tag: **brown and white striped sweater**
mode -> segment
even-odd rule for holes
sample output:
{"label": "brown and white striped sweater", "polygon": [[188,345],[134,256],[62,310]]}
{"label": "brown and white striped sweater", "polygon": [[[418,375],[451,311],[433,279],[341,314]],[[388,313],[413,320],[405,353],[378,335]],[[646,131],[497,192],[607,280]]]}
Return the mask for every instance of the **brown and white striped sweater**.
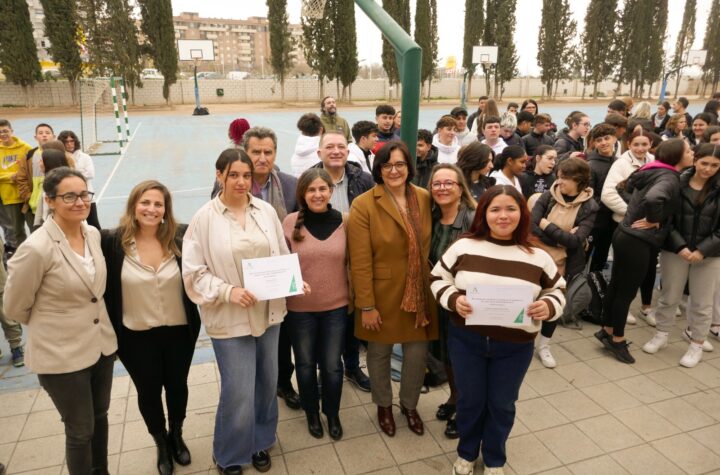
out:
{"label": "brown and white striped sweater", "polygon": [[534,299],[547,301],[550,311],[550,320],[555,320],[561,315],[565,304],[565,282],[552,259],[544,250],[533,248],[530,254],[510,241],[505,241],[488,238],[484,240],[463,237],[451,245],[433,269],[431,279],[431,289],[438,303],[450,311],[453,324],[498,340],[516,342],[532,341],[540,329],[542,321],[531,321],[529,325],[509,327],[482,325],[465,325],[465,319],[456,313],[455,303],[458,297],[465,294],[467,287],[472,284],[505,285],[532,285]]}

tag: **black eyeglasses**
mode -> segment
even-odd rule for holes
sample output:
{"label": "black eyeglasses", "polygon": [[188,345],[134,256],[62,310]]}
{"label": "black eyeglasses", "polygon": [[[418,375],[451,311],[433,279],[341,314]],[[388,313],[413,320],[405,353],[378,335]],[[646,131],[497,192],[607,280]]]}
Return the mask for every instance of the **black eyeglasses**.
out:
{"label": "black eyeglasses", "polygon": [[450,180],[447,180],[443,181],[435,181],[431,183],[432,190],[448,189],[452,189],[454,186],[458,184],[457,182]]}
{"label": "black eyeglasses", "polygon": [[76,202],[79,197],[83,202],[89,202],[93,200],[94,194],[93,192],[84,191],[79,194],[72,192],[56,195],[51,198],[61,198],[64,203],[71,204]]}

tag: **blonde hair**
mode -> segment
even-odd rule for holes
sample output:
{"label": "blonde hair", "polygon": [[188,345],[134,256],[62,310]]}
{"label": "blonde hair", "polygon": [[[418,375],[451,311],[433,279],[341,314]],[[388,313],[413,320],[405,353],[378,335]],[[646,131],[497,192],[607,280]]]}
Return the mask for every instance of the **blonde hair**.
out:
{"label": "blonde hair", "polygon": [[175,241],[175,236],[177,225],[172,212],[172,200],[171,195],[166,186],[155,180],[146,180],[136,185],[129,194],[125,212],[120,219],[118,230],[121,237],[121,244],[124,251],[128,253],[130,248],[130,244],[137,234],[139,227],[135,214],[135,209],[143,194],[148,191],[153,190],[159,191],[163,194],[165,211],[156,236],[167,255],[180,256],[180,251]]}
{"label": "blonde hair", "polygon": [[[461,193],[460,202],[469,208],[474,210],[477,206],[477,203],[473,197],[469,189],[468,183],[462,170],[456,165],[447,163],[443,163],[434,166],[431,172],[430,179],[427,186],[428,191],[430,191],[432,197],[432,181],[435,174],[439,171],[444,169],[451,170],[456,173],[458,185],[461,189]],[[433,205],[434,207],[434,200]]]}
{"label": "blonde hair", "polygon": [[650,120],[652,113],[651,106],[648,102],[644,101],[639,103],[637,107],[635,112],[632,117],[639,119],[645,119]]}

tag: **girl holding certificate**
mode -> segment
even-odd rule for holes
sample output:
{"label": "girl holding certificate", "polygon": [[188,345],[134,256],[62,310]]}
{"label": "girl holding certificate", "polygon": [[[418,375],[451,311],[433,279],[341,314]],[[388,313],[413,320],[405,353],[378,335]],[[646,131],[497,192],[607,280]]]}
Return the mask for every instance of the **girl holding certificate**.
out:
{"label": "girl holding certificate", "polygon": [[222,185],[222,192],[199,210],[193,218],[184,237],[183,252],[183,277],[188,295],[200,308],[201,319],[212,342],[221,379],[221,392],[217,411],[212,455],[222,474],[242,474],[242,465],[250,463],[261,473],[272,467],[268,450],[275,442],[278,414],[276,393],[278,365],[278,342],[280,325],[286,313],[285,298],[261,301],[245,288],[241,263],[246,259],[283,255],[289,253],[277,214],[271,205],[251,195],[253,163],[244,150],[228,149],[221,153],[216,164],[217,179]]}
{"label": "girl holding certificate", "polygon": [[[511,185],[498,185],[490,188],[481,198],[468,236],[462,237],[448,248],[432,271],[431,288],[439,304],[450,311],[449,351],[458,391],[457,408],[457,425],[459,433],[458,456],[453,468],[456,475],[471,474],[482,445],[482,457],[487,473],[501,474],[506,461],[506,442],[514,423],[515,407],[521,385],[533,356],[533,343],[543,321],[557,319],[563,312],[565,283],[550,255],[540,249],[533,249],[529,242],[530,213],[520,192]],[[520,321],[512,314],[504,324],[468,324],[465,319],[476,314],[466,295],[469,287],[477,288],[484,285],[507,287],[507,296],[527,290],[533,300],[520,315],[527,314]]]}

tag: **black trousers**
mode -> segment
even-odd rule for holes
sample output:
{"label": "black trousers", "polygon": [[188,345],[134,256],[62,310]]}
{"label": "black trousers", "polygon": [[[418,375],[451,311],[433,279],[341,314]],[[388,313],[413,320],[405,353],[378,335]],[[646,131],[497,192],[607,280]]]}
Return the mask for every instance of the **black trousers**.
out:
{"label": "black trousers", "polygon": [[280,332],[278,346],[278,379],[277,384],[279,388],[289,388],[291,385],[291,378],[295,367],[292,361],[292,347],[289,326],[288,327],[287,319],[280,324]]}
{"label": "black trousers", "polygon": [[38,379],[41,385],[47,392],[61,416],[65,428],[66,442],[66,459],[70,475],[89,475],[93,469],[107,469],[108,461],[108,412],[109,408],[115,356],[101,356],[98,361],[90,367],[76,372],[60,374],[39,374]]}
{"label": "black trousers", "polygon": [[592,238],[591,242],[591,246],[589,250],[592,254],[591,258],[590,271],[602,271],[607,261],[610,247],[612,243],[613,235],[618,225],[616,222],[611,220],[611,221],[606,227],[593,229],[591,234]]}
{"label": "black trousers", "polygon": [[188,325],[156,327],[145,331],[134,331],[123,327],[119,355],[137,389],[139,409],[150,434],[162,432],[166,426],[166,421],[161,392],[165,389],[168,417],[171,423],[182,423],[186,415],[188,392],[187,380],[196,342],[191,337]]}
{"label": "black trousers", "polygon": [[647,274],[647,268],[653,254],[657,254],[657,250],[644,241],[626,233],[620,230],[616,230],[613,240],[614,258],[610,282],[607,289],[603,306],[603,320],[604,326],[613,327],[613,335],[619,337],[623,336],[629,308]]}

